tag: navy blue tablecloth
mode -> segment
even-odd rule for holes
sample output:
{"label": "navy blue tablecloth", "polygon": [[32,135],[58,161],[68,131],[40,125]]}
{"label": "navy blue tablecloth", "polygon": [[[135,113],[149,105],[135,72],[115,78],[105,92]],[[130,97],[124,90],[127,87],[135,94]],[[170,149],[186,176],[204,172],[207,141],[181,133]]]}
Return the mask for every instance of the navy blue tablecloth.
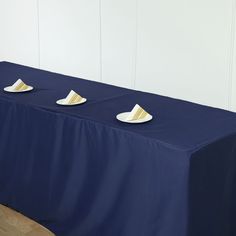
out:
{"label": "navy blue tablecloth", "polygon": [[[0,66],[0,203],[17,210],[39,222],[60,236],[208,236],[236,236],[236,114],[222,110],[199,105],[175,99],[117,87],[40,70],[1,61]],[[137,102],[155,117],[152,121],[144,124],[132,125],[119,122],[115,118],[118,113],[131,110]],[[55,101],[66,96],[72,88],[88,99],[87,103],[79,106],[67,107],[58,106]],[[18,94],[5,93],[3,88],[14,83],[19,78],[36,88],[31,92]]]}

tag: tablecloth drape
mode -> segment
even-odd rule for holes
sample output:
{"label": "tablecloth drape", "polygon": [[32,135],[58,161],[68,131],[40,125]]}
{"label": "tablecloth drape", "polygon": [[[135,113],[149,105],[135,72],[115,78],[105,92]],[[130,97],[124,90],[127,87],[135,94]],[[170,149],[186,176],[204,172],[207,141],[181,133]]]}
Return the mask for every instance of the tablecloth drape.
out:
{"label": "tablecloth drape", "polygon": [[[6,62],[0,62],[0,203],[5,204],[36,220],[50,229],[58,235],[75,236],[220,236],[236,236],[236,114],[231,112],[157,95],[126,89],[31,68]],[[137,102],[155,117],[152,121],[144,124],[132,125],[119,122],[115,117],[118,113],[131,110]],[[55,101],[66,96],[72,88],[88,99],[87,103],[79,106],[67,107],[58,106]],[[35,88],[32,92],[17,94],[5,93],[3,88],[14,83],[19,78]]]}

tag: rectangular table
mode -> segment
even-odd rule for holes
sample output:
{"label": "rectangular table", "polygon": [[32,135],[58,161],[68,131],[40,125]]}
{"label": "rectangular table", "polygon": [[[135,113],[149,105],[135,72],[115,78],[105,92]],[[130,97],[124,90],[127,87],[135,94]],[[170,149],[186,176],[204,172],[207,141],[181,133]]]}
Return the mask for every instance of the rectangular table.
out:
{"label": "rectangular table", "polygon": [[[0,66],[0,203],[7,205],[34,219],[60,236],[203,236],[232,236],[236,234],[236,114],[226,111],[166,97],[117,87],[40,70],[1,61]],[[115,118],[118,113],[131,110],[137,102],[155,117],[151,122],[133,125],[119,122]],[[87,103],[79,106],[65,107],[55,104],[56,100],[65,97],[72,88],[88,99]],[[35,88],[32,92],[17,94],[5,93],[3,88],[14,83],[19,78]]]}

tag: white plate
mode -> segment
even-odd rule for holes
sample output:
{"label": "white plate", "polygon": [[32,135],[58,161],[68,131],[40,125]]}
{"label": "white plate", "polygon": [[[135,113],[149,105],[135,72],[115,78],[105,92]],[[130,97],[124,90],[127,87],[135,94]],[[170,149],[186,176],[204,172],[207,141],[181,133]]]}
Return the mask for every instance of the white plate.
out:
{"label": "white plate", "polygon": [[13,86],[7,86],[9,87],[5,87],[4,90],[4,91],[12,93],[18,93],[27,92],[33,90],[33,87],[32,86],[28,86],[28,88],[24,90],[18,91],[15,90],[11,87]]}
{"label": "white plate", "polygon": [[88,100],[85,98],[84,98],[79,102],[71,104],[65,104],[65,100],[67,99],[61,99],[56,101],[57,104],[59,105],[66,106],[70,106],[79,105],[84,103]]}
{"label": "white plate", "polygon": [[119,121],[127,123],[144,123],[149,121],[153,119],[152,115],[149,115],[142,119],[129,121],[126,120],[128,116],[130,113],[131,112],[125,112],[118,114],[116,117]]}

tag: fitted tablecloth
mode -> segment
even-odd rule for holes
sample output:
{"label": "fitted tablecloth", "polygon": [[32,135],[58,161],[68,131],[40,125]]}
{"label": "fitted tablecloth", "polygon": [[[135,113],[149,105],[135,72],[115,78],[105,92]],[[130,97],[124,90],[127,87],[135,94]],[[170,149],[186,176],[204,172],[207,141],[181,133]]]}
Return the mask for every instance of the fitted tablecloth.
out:
{"label": "fitted tablecloth", "polygon": [[[226,111],[166,97],[117,87],[40,70],[1,61],[0,66],[0,203],[7,205],[44,225],[58,235],[73,236],[232,236],[236,234],[236,114]],[[137,102],[155,117],[152,121],[144,124],[132,125],[117,121],[115,117],[118,113],[131,110]],[[72,88],[88,99],[87,103],[78,106],[68,107],[58,106],[55,101],[66,96]],[[5,93],[3,88],[14,83],[19,78],[35,88],[32,92],[17,94]]]}

